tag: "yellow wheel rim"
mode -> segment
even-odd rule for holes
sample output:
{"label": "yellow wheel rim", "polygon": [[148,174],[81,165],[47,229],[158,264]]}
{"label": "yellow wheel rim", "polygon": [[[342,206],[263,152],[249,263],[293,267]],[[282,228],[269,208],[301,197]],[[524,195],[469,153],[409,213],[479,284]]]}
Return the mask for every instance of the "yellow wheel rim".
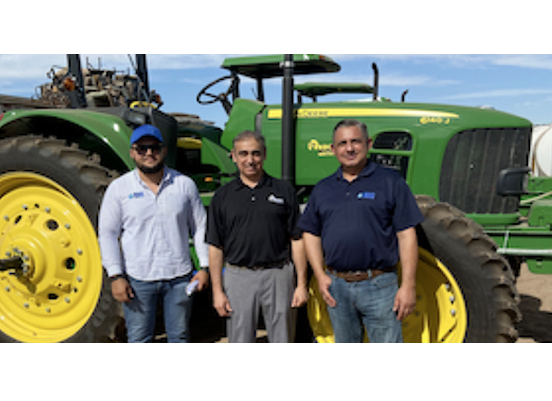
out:
{"label": "yellow wheel rim", "polygon": [[21,172],[4,174],[0,178],[0,258],[20,257],[25,264],[23,272],[0,271],[0,330],[17,341],[26,342],[59,342],[67,339],[79,331],[89,319],[95,309],[100,295],[102,280],[102,270],[100,253],[95,231],[87,215],[75,198],[63,188],[51,180],[38,174]]}
{"label": "yellow wheel rim", "polygon": [[[434,256],[423,248],[419,248],[419,255],[417,279],[417,304],[415,312],[403,321],[403,333],[404,341],[408,343],[463,343],[466,334],[468,318],[466,305],[460,287],[448,269]],[[311,298],[308,304],[308,314],[311,327],[316,340],[321,343],[330,343],[334,342],[333,332],[326,306],[318,290],[318,285],[314,276],[310,284],[310,290]]]}

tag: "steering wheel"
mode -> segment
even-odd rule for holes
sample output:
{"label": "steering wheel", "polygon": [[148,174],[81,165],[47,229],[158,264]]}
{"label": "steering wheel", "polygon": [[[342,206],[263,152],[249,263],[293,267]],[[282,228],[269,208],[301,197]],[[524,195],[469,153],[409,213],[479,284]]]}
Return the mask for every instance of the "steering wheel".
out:
{"label": "steering wheel", "polygon": [[[228,99],[229,95],[233,92],[239,81],[232,76],[228,75],[220,78],[210,83],[203,88],[198,94],[196,98],[197,102],[202,105],[206,105],[216,103],[214,102],[220,101],[228,114],[229,114],[232,107],[232,103]],[[209,92],[211,88],[221,82],[225,81],[227,80],[232,80],[227,90],[217,95]]]}

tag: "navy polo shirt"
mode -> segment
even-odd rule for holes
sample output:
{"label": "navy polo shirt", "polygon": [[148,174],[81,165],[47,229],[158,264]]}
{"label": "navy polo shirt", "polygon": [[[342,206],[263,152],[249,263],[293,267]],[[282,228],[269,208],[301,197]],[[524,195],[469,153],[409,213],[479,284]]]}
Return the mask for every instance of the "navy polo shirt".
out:
{"label": "navy polo shirt", "polygon": [[423,217],[411,192],[403,178],[394,171],[370,161],[358,177],[352,183],[344,179],[341,168],[335,173],[319,182],[314,188],[305,212],[298,222],[299,228],[321,238],[326,265],[337,271],[364,271],[370,269],[389,269],[394,267],[399,259],[397,233],[423,222]]}
{"label": "navy polo shirt", "polygon": [[263,178],[257,186],[253,188],[246,186],[239,177],[217,190],[208,209],[207,243],[222,248],[226,261],[233,265],[248,267],[261,266],[285,261],[290,259],[290,242],[292,238],[301,238],[301,232],[297,229],[296,224],[300,214],[299,206],[294,187],[289,183],[264,174]]}

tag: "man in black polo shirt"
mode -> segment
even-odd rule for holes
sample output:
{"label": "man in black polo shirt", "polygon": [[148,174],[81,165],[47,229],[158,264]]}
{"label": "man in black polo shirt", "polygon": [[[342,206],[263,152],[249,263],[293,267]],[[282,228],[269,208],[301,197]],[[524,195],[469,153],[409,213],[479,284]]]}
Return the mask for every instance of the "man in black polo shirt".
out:
{"label": "man in black polo shirt", "polygon": [[[247,130],[234,139],[232,157],[239,170],[239,177],[218,190],[212,200],[208,215],[207,240],[209,247],[209,261],[213,292],[213,304],[220,316],[227,317],[227,334],[230,342],[255,342],[259,311],[262,310],[270,342],[289,342],[293,340],[294,322],[292,308],[304,305],[308,300],[307,277],[307,263],[300,231],[295,227],[299,216],[299,206],[294,189],[289,183],[271,177],[264,172],[263,165],[266,155],[265,141],[261,135]],[[295,287],[294,265],[297,272],[297,287]],[[223,283],[222,269],[226,260],[226,266]]]}
{"label": "man in black polo shirt", "polygon": [[[396,172],[369,161],[367,155],[372,143],[368,135],[366,125],[355,120],[344,120],[337,125],[334,131],[332,149],[341,166],[336,173],[317,184],[312,193],[307,207],[298,224],[303,233],[307,255],[319,284],[319,290],[328,307],[336,342],[363,342],[363,325],[371,342],[402,342],[402,320],[414,310],[416,303],[416,271],[418,256],[415,226],[422,222],[423,218],[412,194],[405,182]],[[400,258],[402,268],[402,281],[399,289],[395,267]]]}

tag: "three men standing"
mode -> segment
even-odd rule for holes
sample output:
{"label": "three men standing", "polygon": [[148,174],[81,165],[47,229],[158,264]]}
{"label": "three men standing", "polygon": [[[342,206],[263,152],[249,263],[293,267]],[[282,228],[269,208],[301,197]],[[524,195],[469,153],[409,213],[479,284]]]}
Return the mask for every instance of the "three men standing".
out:
{"label": "three men standing", "polygon": [[[355,120],[343,120],[334,129],[332,149],[341,166],[336,173],[316,184],[304,214],[300,217],[298,200],[291,184],[271,177],[262,170],[266,155],[265,137],[252,131],[244,131],[234,139],[231,155],[239,171],[238,177],[218,190],[211,201],[205,234],[206,216],[197,189],[191,179],[163,165],[166,152],[160,132],[152,126],[139,127],[132,135],[130,153],[138,168],[111,183],[106,192],[100,213],[99,226],[103,264],[113,281],[112,289],[115,299],[123,302],[130,341],[152,341],[157,296],[165,297],[165,320],[169,341],[187,341],[190,300],[184,289],[192,279],[188,245],[188,232],[192,233],[201,266],[209,264],[213,293],[213,306],[221,317],[227,317],[227,332],[230,342],[254,342],[259,314],[262,310],[270,342],[292,342],[294,334],[294,308],[304,305],[309,297],[307,286],[307,256],[319,284],[319,290],[328,307],[336,342],[362,342],[364,327],[371,342],[402,342],[402,320],[414,310],[416,303],[417,236],[415,228],[423,219],[410,189],[398,174],[369,161],[367,157],[372,144],[365,125]],[[207,285],[209,273],[203,269],[195,277],[200,289]],[[402,268],[402,281],[399,288],[396,264],[400,260]]]}

